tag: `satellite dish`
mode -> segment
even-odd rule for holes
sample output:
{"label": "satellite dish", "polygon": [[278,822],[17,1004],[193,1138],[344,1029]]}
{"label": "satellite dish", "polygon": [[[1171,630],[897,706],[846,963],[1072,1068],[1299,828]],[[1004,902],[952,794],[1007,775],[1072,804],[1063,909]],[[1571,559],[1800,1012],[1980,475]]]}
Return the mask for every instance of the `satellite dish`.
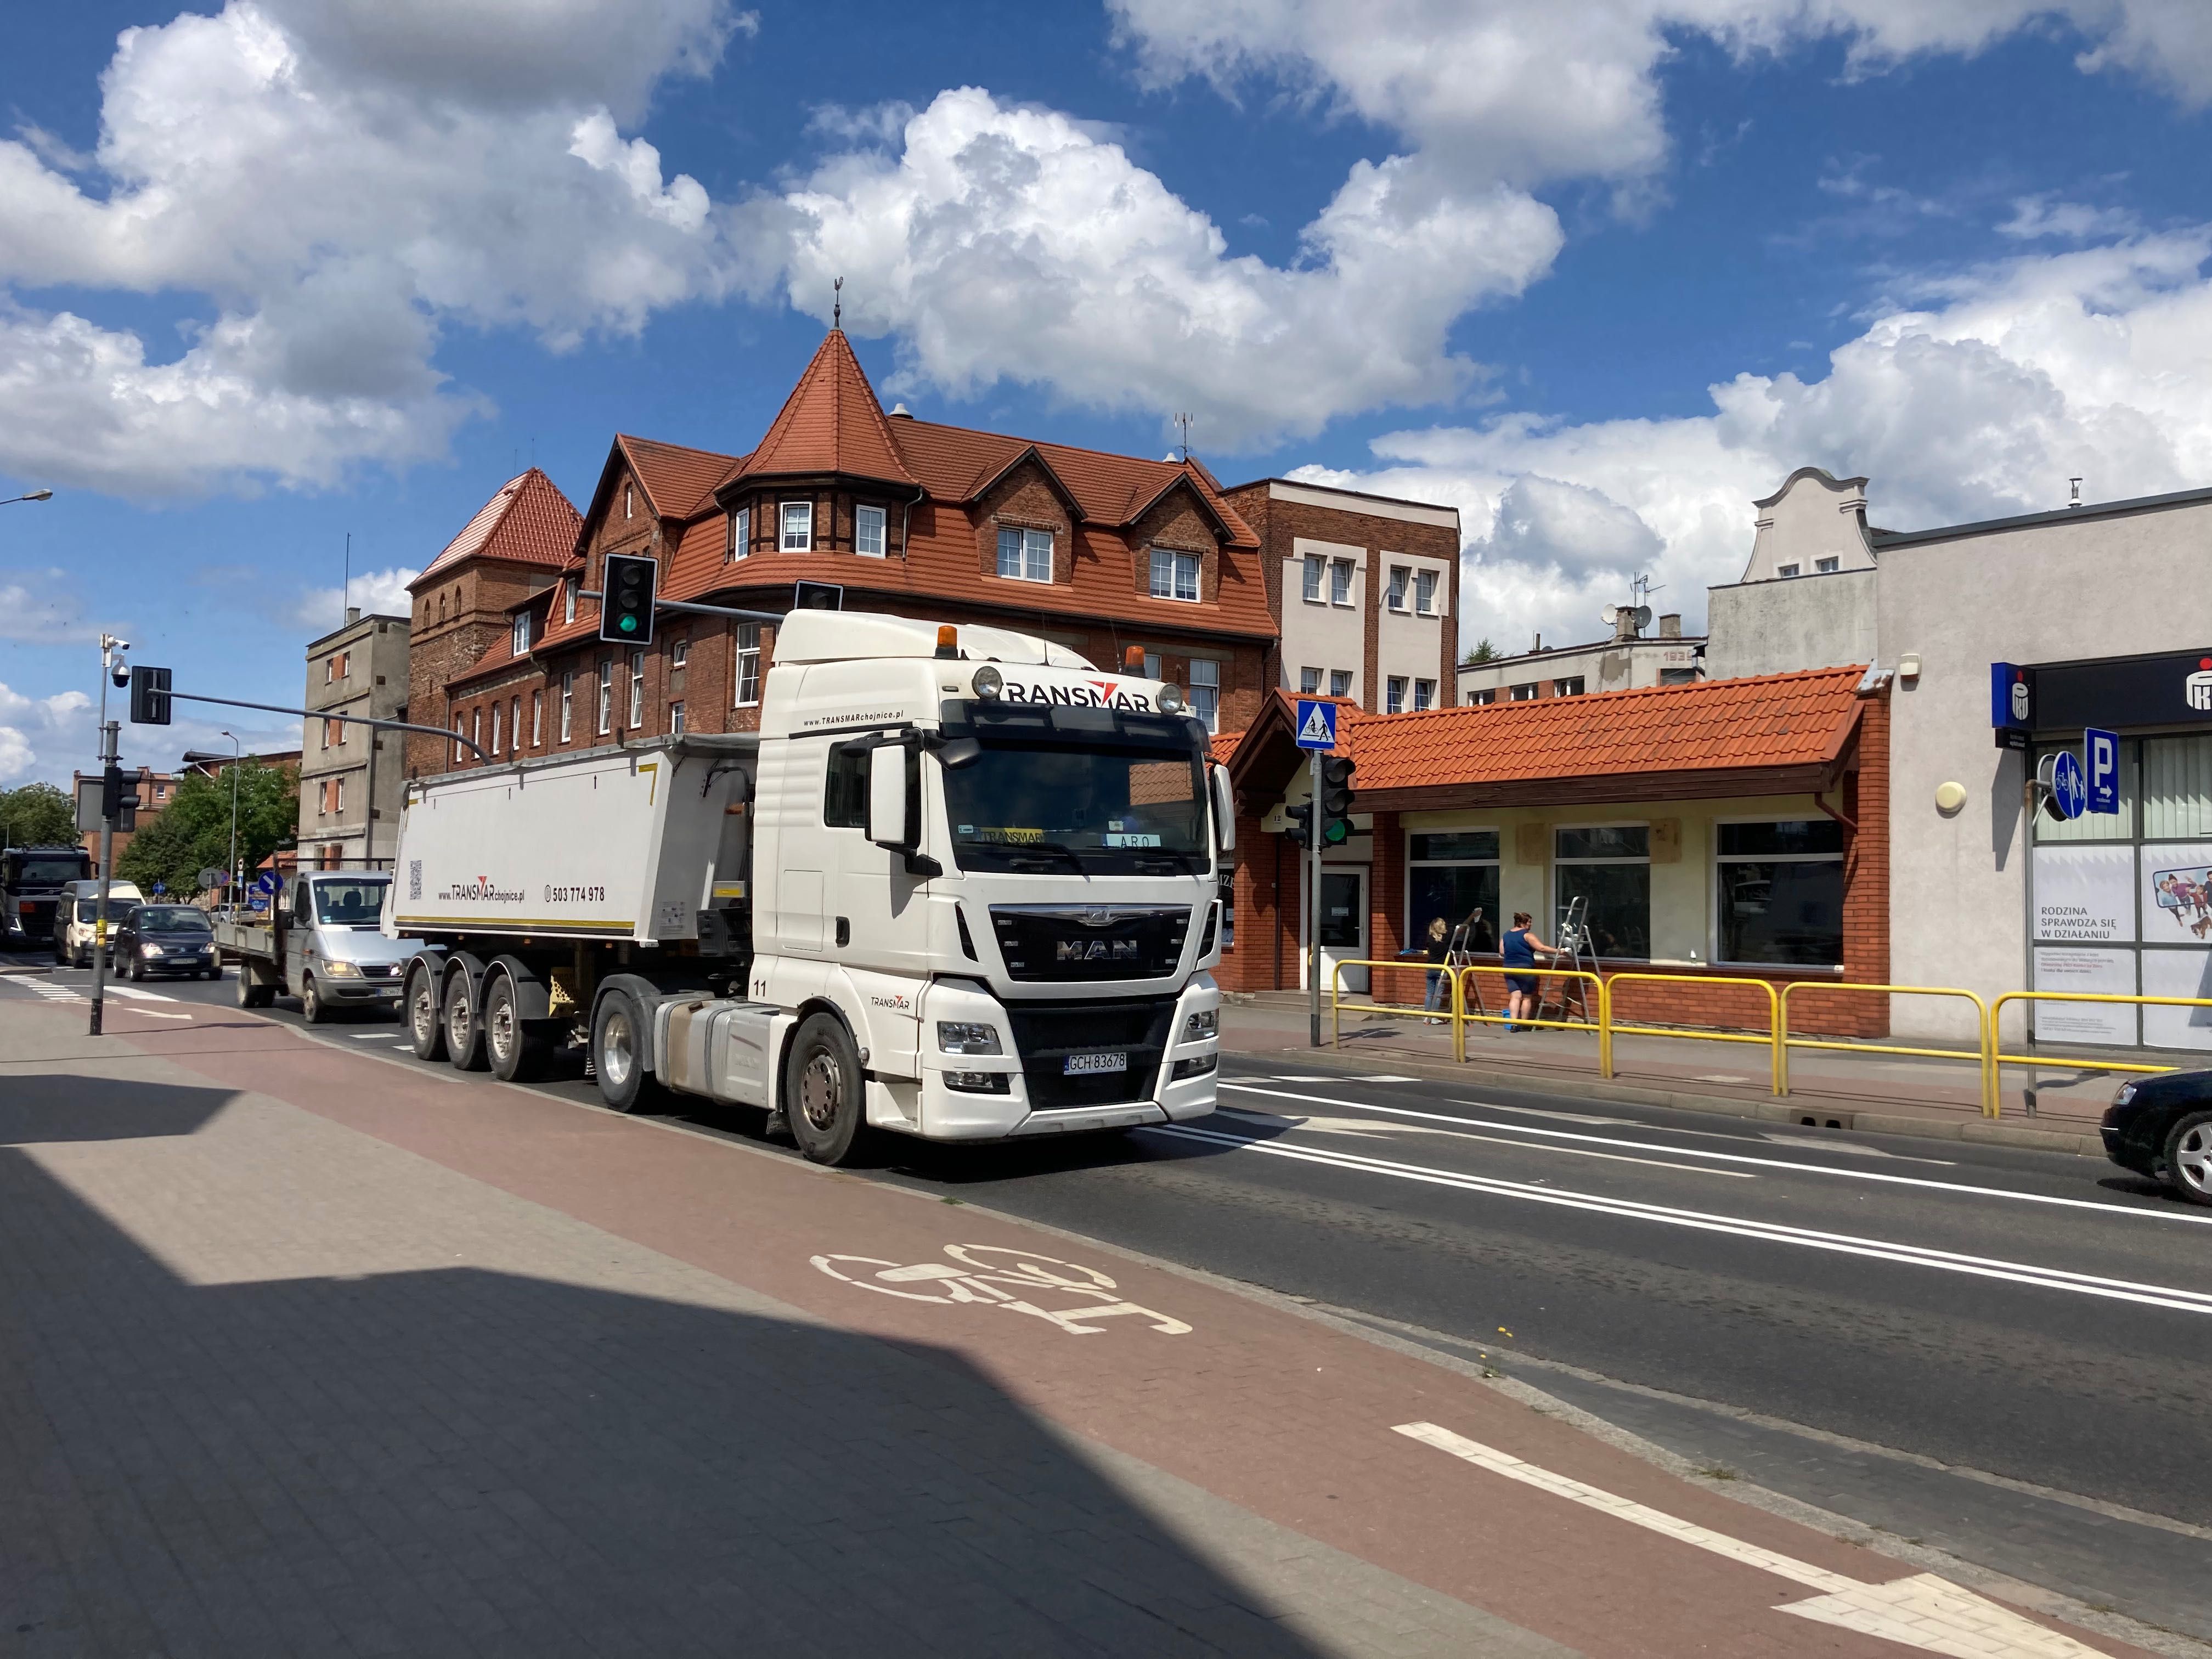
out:
{"label": "satellite dish", "polygon": [[1601,615],[1601,621],[1609,627],[1616,623],[1620,607],[1607,604],[1602,610]]}
{"label": "satellite dish", "polygon": [[1645,605],[1638,605],[1632,613],[1634,623],[1639,632],[1651,623],[1653,614],[1651,609]]}

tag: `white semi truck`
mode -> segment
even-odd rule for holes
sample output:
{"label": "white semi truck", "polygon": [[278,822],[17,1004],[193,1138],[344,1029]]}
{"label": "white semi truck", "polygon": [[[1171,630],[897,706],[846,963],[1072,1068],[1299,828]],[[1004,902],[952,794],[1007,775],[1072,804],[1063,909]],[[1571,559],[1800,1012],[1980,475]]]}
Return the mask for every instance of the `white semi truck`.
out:
{"label": "white semi truck", "polygon": [[449,775],[410,784],[383,929],[424,945],[408,965],[402,1006],[417,1056],[522,1078],[580,1049],[615,1109],[638,1110],[659,1088],[766,1109],[816,1162],[848,1161],[864,1127],[939,1139],[979,1139],[1121,1127],[1202,1116],[1215,1105],[1222,879],[1234,826],[1228,782],[1172,684],[1099,671],[1067,648],[1014,632],[864,613],[795,611],[781,626],[757,734],[677,735]]}

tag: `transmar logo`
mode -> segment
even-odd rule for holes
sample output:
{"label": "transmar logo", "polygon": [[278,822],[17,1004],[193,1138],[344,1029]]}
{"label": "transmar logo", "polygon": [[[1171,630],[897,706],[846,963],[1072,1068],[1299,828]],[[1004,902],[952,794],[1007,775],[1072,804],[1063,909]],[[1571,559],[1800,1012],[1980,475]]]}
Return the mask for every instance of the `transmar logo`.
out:
{"label": "transmar logo", "polygon": [[1097,680],[1071,685],[1047,686],[1038,682],[1025,685],[1008,678],[1002,692],[1007,702],[1053,703],[1145,712],[1153,708],[1149,696],[1128,690],[1110,680]]}
{"label": "transmar logo", "polygon": [[490,876],[480,876],[472,881],[449,884],[438,893],[439,900],[446,902],[471,902],[519,904],[524,902],[526,896],[520,890],[505,890],[497,888]]}

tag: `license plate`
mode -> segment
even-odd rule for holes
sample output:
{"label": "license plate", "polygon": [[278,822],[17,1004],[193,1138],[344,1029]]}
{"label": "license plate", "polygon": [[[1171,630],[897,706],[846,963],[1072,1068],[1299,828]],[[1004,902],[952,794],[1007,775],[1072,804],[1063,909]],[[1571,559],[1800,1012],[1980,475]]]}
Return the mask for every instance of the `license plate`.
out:
{"label": "license plate", "polygon": [[1065,1059],[1064,1074],[1068,1076],[1126,1073],[1127,1067],[1127,1057],[1125,1052],[1071,1054]]}

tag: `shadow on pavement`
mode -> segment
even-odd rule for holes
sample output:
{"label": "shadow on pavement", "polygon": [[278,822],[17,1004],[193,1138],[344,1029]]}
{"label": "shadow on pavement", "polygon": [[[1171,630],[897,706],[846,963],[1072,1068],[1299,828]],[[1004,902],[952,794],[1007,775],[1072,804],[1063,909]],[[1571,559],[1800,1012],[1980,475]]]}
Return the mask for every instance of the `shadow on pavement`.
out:
{"label": "shadow on pavement", "polygon": [[[0,1645],[22,1655],[289,1652],[593,1654],[1306,1654],[1311,1652],[988,1379],[955,1356],[777,1319],[472,1268],[195,1286],[183,1282],[20,1151],[0,1152]],[[9,1079],[0,1128],[14,1142],[190,1133],[228,1097],[223,1091],[112,1082],[96,1109],[55,1079]]]}

